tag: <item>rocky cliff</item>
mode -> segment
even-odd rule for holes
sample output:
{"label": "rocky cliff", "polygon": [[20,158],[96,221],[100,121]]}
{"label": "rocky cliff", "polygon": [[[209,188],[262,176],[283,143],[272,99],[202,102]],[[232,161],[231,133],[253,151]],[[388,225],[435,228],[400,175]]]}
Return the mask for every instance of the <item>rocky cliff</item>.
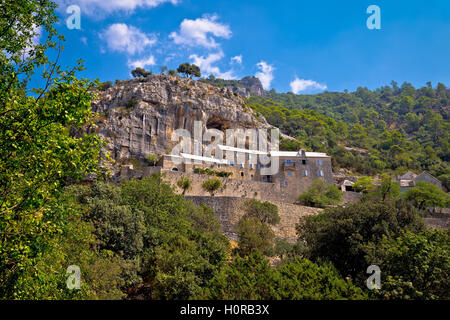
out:
{"label": "rocky cliff", "polygon": [[118,82],[113,86],[99,93],[99,97],[92,104],[94,111],[100,114],[97,132],[108,140],[107,149],[117,163],[127,163],[131,160],[140,161],[150,154],[164,154],[177,143],[171,141],[173,131],[179,128],[183,128],[193,132],[194,121],[201,121],[203,128],[215,128],[221,130],[229,128],[265,128],[269,127],[264,117],[258,117],[250,108],[246,106],[242,97],[228,88],[221,88],[205,83],[189,79],[166,75],[152,75],[146,78],[135,79]]}

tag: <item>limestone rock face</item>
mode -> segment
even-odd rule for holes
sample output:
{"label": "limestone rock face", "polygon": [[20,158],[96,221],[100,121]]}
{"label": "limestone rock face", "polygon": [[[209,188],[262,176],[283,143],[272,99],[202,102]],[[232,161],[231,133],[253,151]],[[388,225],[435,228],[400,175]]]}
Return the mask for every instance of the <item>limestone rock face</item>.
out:
{"label": "limestone rock face", "polygon": [[177,129],[182,128],[187,129],[193,136],[194,128],[194,121],[201,121],[203,130],[211,128],[222,130],[234,128],[269,128],[268,124],[262,116],[258,117],[250,108],[246,106],[242,97],[227,88],[221,88],[189,79],[166,75],[151,75],[146,78],[121,81],[108,89],[99,93],[99,97],[92,104],[93,110],[100,114],[97,132],[107,140],[107,149],[115,161],[122,164],[129,163],[130,159],[144,160],[148,154],[160,155],[166,153],[179,142],[172,140],[172,133]]}
{"label": "limestone rock face", "polygon": [[238,81],[242,85],[252,94],[258,96],[264,96],[266,93],[259,79],[255,77],[247,76]]}

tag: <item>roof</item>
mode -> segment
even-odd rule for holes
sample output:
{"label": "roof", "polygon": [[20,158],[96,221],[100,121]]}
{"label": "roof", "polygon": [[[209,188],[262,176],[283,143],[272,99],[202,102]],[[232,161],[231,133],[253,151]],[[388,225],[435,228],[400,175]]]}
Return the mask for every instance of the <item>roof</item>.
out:
{"label": "roof", "polygon": [[404,174],[398,177],[398,180],[414,180],[417,176],[416,174],[410,171],[409,171]]}
{"label": "roof", "polygon": [[[270,154],[271,156],[280,157],[302,157],[302,156],[300,152],[282,151],[271,151]],[[329,158],[329,157],[326,153],[312,152],[306,152],[305,155],[307,157],[318,157]]]}
{"label": "roof", "polygon": [[269,153],[266,151],[262,151],[246,149],[231,147],[230,146],[218,145],[219,150],[232,151],[244,153],[255,154],[259,154],[266,155]]}

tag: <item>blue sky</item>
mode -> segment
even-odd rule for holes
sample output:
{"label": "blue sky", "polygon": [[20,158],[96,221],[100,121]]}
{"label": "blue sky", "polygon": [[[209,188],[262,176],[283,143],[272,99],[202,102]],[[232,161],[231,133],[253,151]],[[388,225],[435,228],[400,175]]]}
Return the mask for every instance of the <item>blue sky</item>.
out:
{"label": "blue sky", "polygon": [[[317,93],[325,90],[332,91],[355,90],[359,85],[373,89],[388,84],[393,80],[401,83],[406,80],[416,86],[422,86],[429,80],[435,85],[440,82],[450,86],[450,1],[443,0],[413,1],[350,0],[346,1],[310,1],[228,0],[224,1],[184,0],[55,0],[60,6],[58,31],[67,38],[61,62],[70,65],[79,58],[85,59],[85,77],[98,78],[103,81],[130,78],[130,70],[138,65],[159,73],[159,66],[166,65],[172,70],[185,61],[199,64],[204,75],[214,74],[221,77],[238,79],[248,75],[258,75],[267,89],[274,88],[279,92]],[[65,11],[67,6],[76,4],[81,8],[81,29],[68,30],[65,20],[69,15]],[[369,30],[365,24],[369,15],[365,12],[369,5],[378,5],[381,11],[381,30]]]}

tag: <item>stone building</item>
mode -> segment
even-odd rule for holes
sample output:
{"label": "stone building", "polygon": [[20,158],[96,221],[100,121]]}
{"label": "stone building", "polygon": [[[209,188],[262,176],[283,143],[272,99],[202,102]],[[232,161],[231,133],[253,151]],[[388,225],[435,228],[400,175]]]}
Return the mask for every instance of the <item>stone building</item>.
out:
{"label": "stone building", "polygon": [[442,190],[443,190],[442,183],[436,178],[427,172],[425,171],[418,175],[410,171],[400,176],[397,176],[396,181],[398,181],[400,185],[402,191],[404,191],[408,189],[409,188],[413,187],[419,182],[429,182],[434,184]]}
{"label": "stone building", "polygon": [[[158,164],[164,171],[181,172],[189,175],[198,172],[195,168],[208,169],[219,172],[229,172],[229,179],[235,179],[243,181],[251,181],[258,182],[262,184],[273,184],[273,193],[280,193],[277,197],[291,203],[295,202],[299,195],[308,189],[316,179],[321,179],[330,184],[334,184],[332,173],[331,158],[324,153],[300,151],[296,152],[282,151],[274,151],[264,152],[253,150],[234,148],[223,146],[217,146],[230,154],[230,151],[233,156],[226,159],[218,159],[210,157],[205,157],[182,153],[179,155],[164,155]],[[275,163],[278,162],[278,169],[273,172],[266,172],[271,165],[276,168]],[[270,158],[270,163],[263,165],[260,160],[264,157]]]}

